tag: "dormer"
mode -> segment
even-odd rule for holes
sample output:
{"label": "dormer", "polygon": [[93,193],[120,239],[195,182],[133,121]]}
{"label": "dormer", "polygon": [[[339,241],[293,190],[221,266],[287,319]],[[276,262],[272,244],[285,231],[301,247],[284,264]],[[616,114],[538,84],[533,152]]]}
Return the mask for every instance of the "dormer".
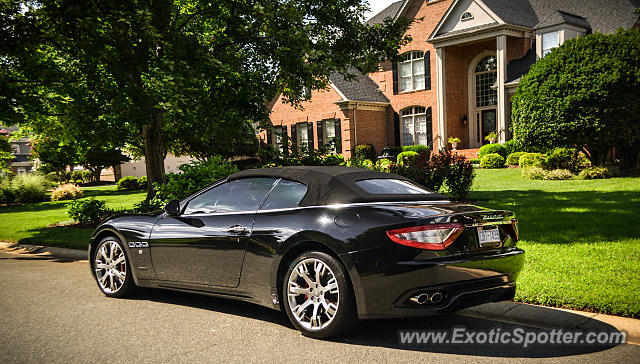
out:
{"label": "dormer", "polygon": [[538,23],[534,28],[536,39],[536,54],[538,59],[543,57],[553,49],[563,44],[566,40],[582,36],[590,32],[591,28],[586,18],[581,16],[558,10]]}

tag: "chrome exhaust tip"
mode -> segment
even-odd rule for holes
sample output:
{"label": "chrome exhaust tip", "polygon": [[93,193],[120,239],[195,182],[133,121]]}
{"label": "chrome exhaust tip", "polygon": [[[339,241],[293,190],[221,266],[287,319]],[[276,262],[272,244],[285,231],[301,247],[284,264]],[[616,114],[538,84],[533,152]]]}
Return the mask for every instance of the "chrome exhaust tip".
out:
{"label": "chrome exhaust tip", "polygon": [[430,302],[434,304],[440,303],[441,302],[443,298],[443,294],[440,292],[434,292],[429,299]]}
{"label": "chrome exhaust tip", "polygon": [[411,301],[420,305],[422,305],[429,301],[430,298],[428,294],[424,293],[417,295],[410,298],[410,302]]}

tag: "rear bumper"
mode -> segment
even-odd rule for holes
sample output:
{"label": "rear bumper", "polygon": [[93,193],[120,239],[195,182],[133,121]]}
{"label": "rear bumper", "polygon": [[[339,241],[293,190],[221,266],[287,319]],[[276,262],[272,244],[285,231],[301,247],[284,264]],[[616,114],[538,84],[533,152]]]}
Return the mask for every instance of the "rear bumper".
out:
{"label": "rear bumper", "polygon": [[[370,251],[351,253],[350,257],[354,263],[352,276],[358,309],[358,314],[361,319],[426,316],[441,314],[485,303],[512,299],[515,294],[517,276],[523,266],[524,250],[513,248],[508,250],[467,257],[444,257],[430,260],[389,263],[379,259],[375,264],[371,265],[371,257],[382,252]],[[428,302],[420,304],[410,299],[421,294],[432,295],[437,292],[443,296],[437,303]]]}

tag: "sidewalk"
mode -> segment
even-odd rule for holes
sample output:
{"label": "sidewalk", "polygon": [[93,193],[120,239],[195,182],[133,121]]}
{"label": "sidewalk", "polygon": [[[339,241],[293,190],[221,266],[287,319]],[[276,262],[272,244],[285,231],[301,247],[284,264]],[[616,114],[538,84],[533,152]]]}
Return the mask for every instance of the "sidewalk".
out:
{"label": "sidewalk", "polygon": [[588,312],[557,308],[514,302],[499,302],[486,304],[458,311],[454,314],[459,316],[482,319],[549,329],[558,328],[576,330],[609,330],[613,327],[619,331],[625,331],[628,335],[627,343],[631,344],[640,345],[640,320],[631,318]]}
{"label": "sidewalk", "polygon": [[[515,302],[500,302],[486,304],[457,311],[455,315],[466,317],[481,319],[548,329],[558,328],[576,330],[611,330],[612,327],[620,331],[628,332],[628,344],[640,345],[640,320],[631,318],[588,312],[534,305]],[[64,261],[70,261],[87,260],[87,252],[82,250],[39,246],[0,242],[0,252],[43,256]]]}

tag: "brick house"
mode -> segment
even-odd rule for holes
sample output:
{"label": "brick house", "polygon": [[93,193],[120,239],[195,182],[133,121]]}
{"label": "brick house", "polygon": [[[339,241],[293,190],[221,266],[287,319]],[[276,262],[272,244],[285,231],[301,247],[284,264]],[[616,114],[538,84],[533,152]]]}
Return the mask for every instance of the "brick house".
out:
{"label": "brick house", "polygon": [[404,0],[392,4],[366,23],[374,25],[390,17],[396,19],[400,16],[422,20],[413,23],[408,32],[413,41],[400,48],[400,62],[383,61],[378,72],[365,75],[354,69],[350,70],[356,79],[348,81],[338,74],[330,75],[330,89],[311,91],[300,109],[295,109],[278,98],[271,107],[271,129],[260,134],[262,141],[280,148],[281,135],[286,134],[294,144],[316,148],[337,136],[340,142],[335,151],[349,158],[355,144],[371,143],[379,153],[383,147],[420,144],[443,148],[451,136],[461,138],[458,149],[467,149],[464,154],[474,156],[477,148],[486,143],[484,136],[495,131],[501,144],[509,139],[510,102],[520,79],[537,60],[566,40],[594,32],[611,33],[618,29],[640,28],[639,15],[634,12],[640,5],[640,0]]}

